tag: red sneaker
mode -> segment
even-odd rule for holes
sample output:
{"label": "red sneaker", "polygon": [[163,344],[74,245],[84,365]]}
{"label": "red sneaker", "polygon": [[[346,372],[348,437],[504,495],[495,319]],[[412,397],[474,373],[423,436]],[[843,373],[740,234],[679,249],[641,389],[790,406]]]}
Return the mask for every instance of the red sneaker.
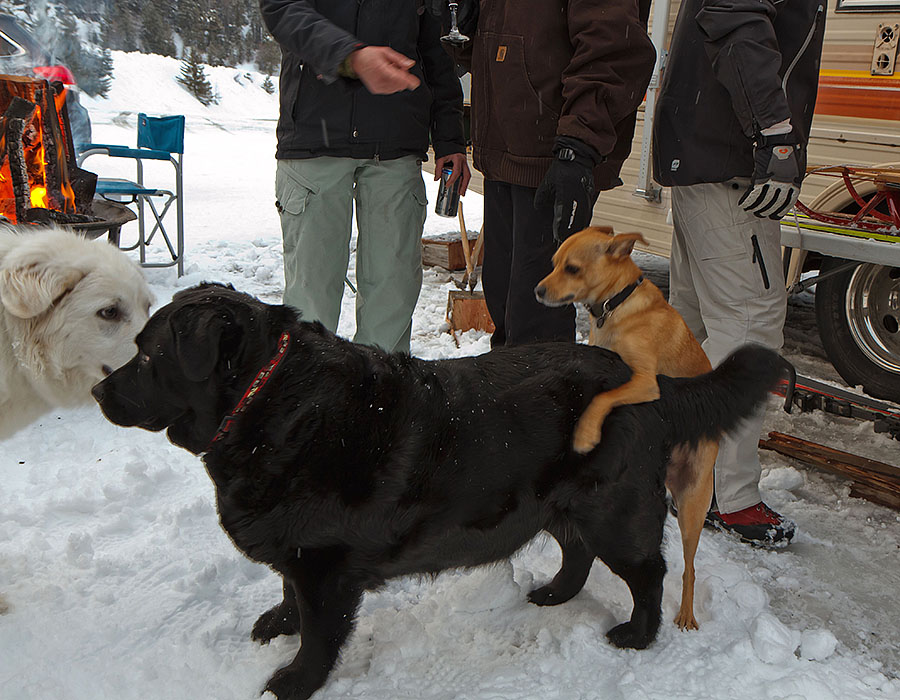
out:
{"label": "red sneaker", "polygon": [[706,522],[717,529],[734,533],[743,541],[751,544],[770,547],[786,546],[795,534],[795,524],[771,509],[765,504],[761,502],[755,505],[733,513],[721,513],[712,509],[707,515]]}

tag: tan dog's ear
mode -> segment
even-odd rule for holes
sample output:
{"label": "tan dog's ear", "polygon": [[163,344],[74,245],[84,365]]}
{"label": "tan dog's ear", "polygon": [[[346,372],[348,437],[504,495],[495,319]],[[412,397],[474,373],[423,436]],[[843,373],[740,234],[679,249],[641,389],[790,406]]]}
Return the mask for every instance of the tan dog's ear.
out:
{"label": "tan dog's ear", "polygon": [[52,262],[28,260],[14,261],[13,266],[5,267],[0,271],[0,302],[13,315],[19,318],[28,319],[39,315],[45,311],[61,296],[72,289],[85,276],[84,272],[73,267]]}
{"label": "tan dog's ear", "polygon": [[608,248],[607,253],[612,256],[617,257],[627,257],[632,253],[635,243],[639,241],[645,245],[648,245],[641,233],[626,233],[614,236],[610,242]]}

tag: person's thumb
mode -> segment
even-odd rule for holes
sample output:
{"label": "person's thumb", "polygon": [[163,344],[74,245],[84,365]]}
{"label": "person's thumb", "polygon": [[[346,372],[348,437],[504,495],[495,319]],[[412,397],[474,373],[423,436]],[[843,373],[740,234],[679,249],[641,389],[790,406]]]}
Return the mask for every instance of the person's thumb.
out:
{"label": "person's thumb", "polygon": [[388,47],[384,54],[385,58],[391,63],[397,67],[406,70],[410,69],[415,63],[415,61],[404,55]]}

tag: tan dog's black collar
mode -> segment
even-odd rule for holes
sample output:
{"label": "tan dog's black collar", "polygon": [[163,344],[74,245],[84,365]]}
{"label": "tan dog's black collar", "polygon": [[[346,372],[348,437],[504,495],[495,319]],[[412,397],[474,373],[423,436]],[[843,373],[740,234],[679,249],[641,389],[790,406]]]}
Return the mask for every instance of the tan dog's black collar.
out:
{"label": "tan dog's black collar", "polygon": [[644,280],[643,276],[639,276],[637,280],[603,302],[592,304],[589,308],[591,315],[595,317],[596,328],[599,328],[603,326],[608,317],[614,309],[618,307]]}

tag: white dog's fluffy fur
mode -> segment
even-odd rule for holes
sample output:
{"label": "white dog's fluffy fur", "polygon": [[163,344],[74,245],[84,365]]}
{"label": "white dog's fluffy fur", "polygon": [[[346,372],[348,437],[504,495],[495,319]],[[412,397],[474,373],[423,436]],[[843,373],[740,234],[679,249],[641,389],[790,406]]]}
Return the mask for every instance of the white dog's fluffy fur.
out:
{"label": "white dog's fluffy fur", "polygon": [[146,321],[153,298],[139,266],[121,251],[102,240],[94,241],[64,230],[52,229],[18,232],[0,228],[0,441],[55,407],[67,407],[91,402],[90,388],[109,372],[127,361],[137,351],[133,340]]}
{"label": "white dog's fluffy fur", "polygon": [[[92,241],[58,228],[18,232],[0,226],[0,442],[51,409],[90,403],[90,388],[112,370],[125,363],[136,352],[135,336],[147,320],[152,296],[139,266],[121,251],[103,241]],[[0,615],[8,608],[0,596]]]}

